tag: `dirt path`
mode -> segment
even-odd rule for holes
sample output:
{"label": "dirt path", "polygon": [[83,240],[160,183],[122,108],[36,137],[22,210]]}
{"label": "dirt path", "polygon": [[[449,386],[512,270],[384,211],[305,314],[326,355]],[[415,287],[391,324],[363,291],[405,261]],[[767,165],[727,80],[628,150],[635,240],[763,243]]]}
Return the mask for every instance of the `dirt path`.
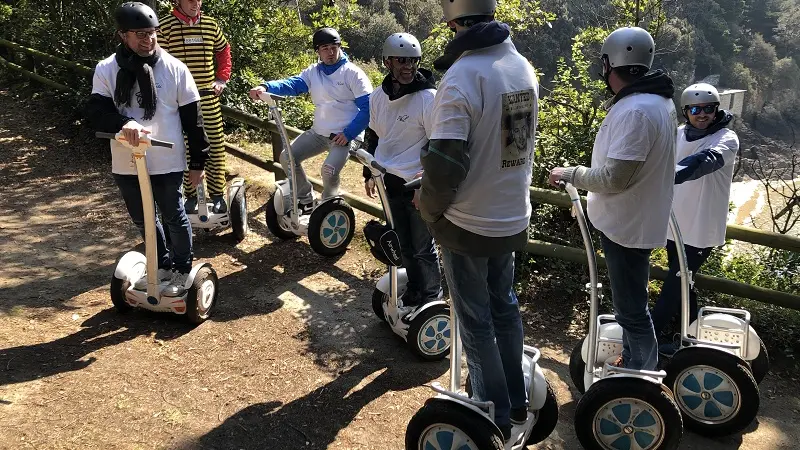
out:
{"label": "dirt path", "polygon": [[[25,102],[0,89],[0,410],[0,449],[400,449],[407,421],[431,394],[424,384],[446,378],[447,362],[420,364],[373,314],[368,300],[381,267],[370,257],[359,237],[344,256],[334,261],[315,256],[305,241],[273,242],[263,223],[263,207],[272,176],[229,158],[231,168],[248,178],[252,233],[238,246],[226,235],[196,235],[197,258],[212,262],[220,277],[220,303],[215,317],[193,330],[169,317],[140,313],[121,316],[110,307],[108,284],[116,259],[127,249],[143,249],[110,178],[108,157],[90,137],[75,136],[74,128],[43,102]],[[535,449],[579,449],[571,422],[577,393],[571,388],[566,363],[575,340],[570,311],[574,305],[543,299],[524,305],[527,342],[542,348],[544,367],[558,394],[561,421],[555,433]],[[743,435],[714,441],[685,433],[683,449],[793,449],[800,440],[800,402],[796,379],[770,376],[763,382],[761,416]],[[346,168],[345,189],[360,193],[360,169],[351,163]],[[367,216],[356,213],[361,224]]]}

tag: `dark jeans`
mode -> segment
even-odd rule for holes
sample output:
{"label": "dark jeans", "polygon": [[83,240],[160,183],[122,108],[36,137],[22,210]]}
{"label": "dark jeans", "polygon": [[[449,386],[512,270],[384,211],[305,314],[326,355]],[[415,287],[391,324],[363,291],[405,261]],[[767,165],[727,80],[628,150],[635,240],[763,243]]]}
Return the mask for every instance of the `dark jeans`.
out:
{"label": "dark jeans", "polygon": [[[680,270],[675,241],[668,240],[666,246],[669,267],[668,276],[664,283],[659,297],[652,311],[652,317],[656,335],[660,334],[680,311],[681,305],[681,283],[678,275]],[[701,248],[684,245],[688,269],[692,274],[692,279],[710,255],[713,247]],[[697,317],[698,310],[696,290],[691,286],[690,293],[689,323],[691,324]]]}
{"label": "dark jeans", "polygon": [[601,233],[601,242],[605,256],[611,285],[613,305],[616,319],[623,329],[623,355],[624,367],[637,370],[655,370],[658,361],[657,342],[649,311],[648,302],[649,258],[652,250],[625,247],[615,243]]}
{"label": "dark jeans", "polygon": [[[182,188],[183,172],[175,172],[166,174],[150,176],[154,201],[166,224],[170,235],[170,250],[166,246],[164,230],[156,213],[156,239],[158,262],[158,269],[173,269],[181,273],[190,273],[192,264],[192,231],[190,222],[185,212],[182,199]],[[132,220],[144,239],[144,217],[142,199],[137,175],[123,175],[113,174],[114,179],[120,191]]]}
{"label": "dark jeans", "polygon": [[527,406],[527,396],[522,368],[523,338],[523,328],[518,302],[514,290],[514,253],[493,257],[477,257],[458,254],[445,247],[441,247],[445,275],[450,291],[453,306],[457,315],[462,343],[465,351],[474,400],[493,401],[495,408],[495,421],[498,426],[510,424],[510,408],[522,408]]}
{"label": "dark jeans", "polygon": [[416,302],[424,303],[439,298],[442,292],[441,279],[441,274],[433,238],[426,224],[421,217],[420,213],[412,203],[413,191],[388,195],[389,205],[394,223],[394,228],[400,241],[403,264],[408,275],[407,292],[404,298],[410,300],[412,304]]}

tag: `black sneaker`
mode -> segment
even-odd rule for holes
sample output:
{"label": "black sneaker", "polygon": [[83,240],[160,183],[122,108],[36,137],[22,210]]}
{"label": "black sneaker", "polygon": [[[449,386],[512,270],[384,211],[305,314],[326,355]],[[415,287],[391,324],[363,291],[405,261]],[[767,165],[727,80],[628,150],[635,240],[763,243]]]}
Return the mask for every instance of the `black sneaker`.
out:
{"label": "black sneaker", "polygon": [[184,203],[184,207],[187,214],[197,214],[198,212],[198,204],[196,195],[191,197],[187,198]]}
{"label": "black sneaker", "polygon": [[517,408],[511,408],[510,413],[510,419],[513,424],[520,425],[524,424],[527,420],[528,412],[527,408],[523,407]]}
{"label": "black sneaker", "polygon": [[212,212],[216,214],[221,214],[227,212],[228,208],[227,204],[223,196],[211,196],[211,201],[213,205],[212,208]]}
{"label": "black sneaker", "polygon": [[314,201],[306,203],[298,202],[298,211],[299,215],[307,215],[311,214],[314,208],[313,203],[313,202]]}

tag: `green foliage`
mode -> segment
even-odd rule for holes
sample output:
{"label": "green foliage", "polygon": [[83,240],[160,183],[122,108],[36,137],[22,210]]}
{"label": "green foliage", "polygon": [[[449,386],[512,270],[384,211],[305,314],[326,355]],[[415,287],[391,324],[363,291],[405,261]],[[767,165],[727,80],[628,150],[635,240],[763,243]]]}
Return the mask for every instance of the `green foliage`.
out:
{"label": "green foliage", "polygon": [[[512,35],[516,33],[523,33],[533,27],[539,27],[555,19],[554,15],[542,9],[538,0],[509,0],[498,3],[495,15],[496,19],[509,25],[512,31]],[[453,34],[445,23],[440,23],[431,30],[431,34],[422,42],[423,50],[423,65],[430,67],[433,61],[444,53],[444,48],[452,38]]]}
{"label": "green foliage", "polygon": [[574,38],[571,59],[569,63],[564,57],[559,60],[557,72],[552,83],[553,87],[540,103],[539,119],[535,161],[534,184],[546,188],[548,171],[554,167],[569,165],[589,165],[591,151],[596,133],[606,113],[600,104],[605,92],[605,83],[590,75],[589,69],[591,65],[584,53],[584,49],[592,43],[602,42],[609,31],[598,28],[588,28]]}

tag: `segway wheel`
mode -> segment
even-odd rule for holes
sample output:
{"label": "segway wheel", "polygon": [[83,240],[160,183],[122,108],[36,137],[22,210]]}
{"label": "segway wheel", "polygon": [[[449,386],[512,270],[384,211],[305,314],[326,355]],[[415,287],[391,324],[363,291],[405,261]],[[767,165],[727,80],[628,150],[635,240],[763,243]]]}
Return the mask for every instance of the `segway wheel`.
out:
{"label": "segway wheel", "polygon": [[126,292],[131,284],[128,280],[123,280],[113,275],[110,286],[110,294],[112,303],[118,312],[123,314],[128,312],[133,308],[126,300]]}
{"label": "segway wheel", "polygon": [[202,268],[197,272],[192,285],[189,289],[186,298],[186,319],[189,323],[196,324],[200,324],[210,317],[216,304],[218,289],[218,278],[213,268],[207,266]]}
{"label": "segway wheel", "polygon": [[384,312],[383,305],[386,300],[388,295],[376,288],[373,292],[372,297],[372,307],[375,314],[378,318],[385,322],[387,322]]}
{"label": "segway wheel", "polygon": [[241,242],[246,236],[248,232],[248,212],[244,184],[238,190],[236,194],[233,198],[230,205],[230,214],[233,238],[237,243]]}
{"label": "segway wheel", "polygon": [[337,256],[344,253],[354,234],[355,226],[355,217],[352,208],[340,198],[335,198],[320,204],[312,213],[309,219],[308,232],[309,243],[314,251],[323,256]]}
{"label": "segway wheel", "polygon": [[592,450],[609,449],[636,448],[644,450],[668,450],[677,449],[683,434],[681,413],[669,391],[661,385],[643,379],[631,377],[615,377],[600,380],[592,385],[577,403],[574,420],[576,434],[583,448]]}
{"label": "segway wheel", "polygon": [[[536,422],[525,444],[527,446],[533,445],[543,441],[554,431],[558,423],[559,415],[559,409],[556,395],[549,381],[550,380],[546,380],[547,385],[545,402],[540,410],[536,411]],[[467,375],[465,383],[465,390],[468,396],[472,397],[473,392],[469,375]]]}
{"label": "segway wheel", "polygon": [[769,358],[766,346],[761,339],[760,342],[760,348],[759,355],[753,360],[749,362],[752,374],[757,384],[760,384],[769,371]]}
{"label": "segway wheel", "polygon": [[557,399],[554,391],[549,381],[546,381],[547,385],[545,402],[541,409],[536,412],[537,418],[530,435],[526,441],[527,446],[533,445],[543,441],[554,431],[558,423],[559,415],[559,409]]}
{"label": "segway wheel", "polygon": [[569,361],[569,373],[573,384],[579,393],[584,394],[585,392],[585,386],[584,375],[586,367],[586,364],[583,360],[582,353],[582,348],[585,338],[579,341],[573,349]]}
{"label": "segway wheel", "polygon": [[274,202],[275,196],[274,192],[265,206],[265,220],[267,227],[274,236],[282,240],[292,240],[297,238],[298,236],[290,230],[282,226],[279,219],[279,215],[276,210]]}
{"label": "segway wheel", "polygon": [[666,368],[667,376],[663,382],[674,392],[676,401],[683,415],[684,423],[687,428],[699,434],[707,436],[724,436],[740,431],[751,423],[758,413],[760,402],[758,387],[745,361],[725,351],[701,347],[689,347],[677,352]]}
{"label": "segway wheel", "polygon": [[414,318],[409,327],[407,337],[407,342],[412,352],[425,361],[437,361],[446,357],[449,353],[452,340],[451,326],[449,308],[445,305],[438,305],[427,308]]}
{"label": "segway wheel", "polygon": [[406,429],[405,442],[405,450],[424,450],[429,449],[452,450],[500,450],[504,448],[503,439],[499,429],[491,423],[489,419],[472,410],[451,401],[431,399],[412,417]]}

